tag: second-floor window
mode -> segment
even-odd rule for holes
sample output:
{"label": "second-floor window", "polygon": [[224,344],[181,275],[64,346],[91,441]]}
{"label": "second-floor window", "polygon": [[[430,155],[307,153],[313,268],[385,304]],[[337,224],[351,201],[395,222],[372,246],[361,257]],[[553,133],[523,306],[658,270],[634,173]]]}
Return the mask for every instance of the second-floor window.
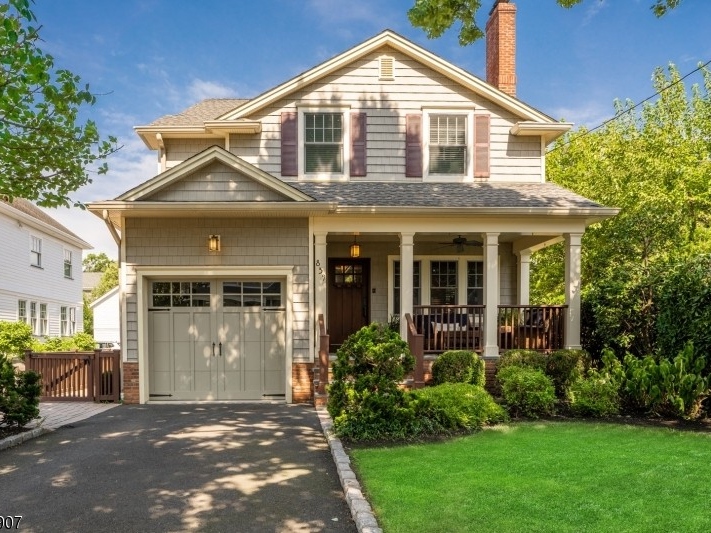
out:
{"label": "second-floor window", "polygon": [[339,113],[318,113],[304,113],[304,172],[309,173],[343,173],[343,115]]}
{"label": "second-floor window", "polygon": [[71,279],[72,277],[72,251],[68,250],[64,250],[64,277]]}
{"label": "second-floor window", "polygon": [[30,263],[32,266],[41,267],[42,265],[42,239],[34,236],[31,236],[31,246]]}
{"label": "second-floor window", "polygon": [[466,173],[467,150],[467,140],[466,136],[467,124],[467,115],[456,115],[432,114],[430,118],[429,168],[430,174],[453,174],[462,175]]}

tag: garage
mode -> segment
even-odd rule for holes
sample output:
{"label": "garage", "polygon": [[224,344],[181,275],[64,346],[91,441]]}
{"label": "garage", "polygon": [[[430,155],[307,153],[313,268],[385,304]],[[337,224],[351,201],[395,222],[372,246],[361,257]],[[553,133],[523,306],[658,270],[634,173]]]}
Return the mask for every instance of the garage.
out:
{"label": "garage", "polygon": [[152,279],[148,281],[148,353],[149,401],[180,400],[185,401],[254,400],[285,400],[286,336],[286,313],[284,303],[284,282],[272,279]]}

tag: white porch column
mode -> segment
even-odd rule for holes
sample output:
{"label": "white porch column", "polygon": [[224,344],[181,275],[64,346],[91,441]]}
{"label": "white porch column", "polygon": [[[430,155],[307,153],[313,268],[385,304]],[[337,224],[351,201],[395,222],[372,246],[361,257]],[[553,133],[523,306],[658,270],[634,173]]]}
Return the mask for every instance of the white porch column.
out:
{"label": "white porch column", "polygon": [[531,251],[520,251],[518,254],[518,274],[517,278],[518,284],[517,290],[518,296],[518,301],[519,305],[529,305],[530,301],[530,269]]}
{"label": "white porch column", "polygon": [[413,314],[413,272],[414,250],[414,233],[400,233],[400,329],[400,333],[403,339],[407,340],[407,324],[404,317],[406,313]]}
{"label": "white porch column", "polygon": [[[326,321],[326,326],[328,329],[327,300],[327,274],[328,270],[327,247],[327,232],[314,232],[314,287],[315,291],[314,298],[314,308],[315,312],[314,321],[316,325],[319,314],[323,314]],[[318,331],[316,331],[316,338],[318,344]]]}
{"label": "white porch column", "polygon": [[498,239],[499,233],[485,233],[483,246],[484,254],[484,300],[485,306],[484,321],[485,325],[484,336],[484,345],[483,356],[499,356],[498,314],[499,294],[499,270],[498,247]]}
{"label": "white porch column", "polygon": [[567,349],[581,349],[580,336],[581,282],[581,242],[582,234],[578,233],[565,234],[565,302],[568,307],[567,312],[567,318],[564,343]]}

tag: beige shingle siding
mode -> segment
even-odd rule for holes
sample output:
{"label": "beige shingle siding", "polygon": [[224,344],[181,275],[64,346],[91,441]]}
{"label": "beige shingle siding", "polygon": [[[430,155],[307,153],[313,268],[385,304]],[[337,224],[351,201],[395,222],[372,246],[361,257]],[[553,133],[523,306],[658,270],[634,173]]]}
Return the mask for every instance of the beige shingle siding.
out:
{"label": "beige shingle siding", "polygon": [[166,151],[166,170],[171,168],[200,152],[214,145],[220,146],[224,148],[224,140],[220,139],[166,139],[164,143]]}
{"label": "beige shingle siding", "polygon": [[[403,179],[405,171],[405,116],[409,113],[420,113],[423,107],[472,105],[477,112],[491,113],[491,181],[540,181],[542,172],[540,138],[519,138],[510,136],[509,129],[518,120],[508,112],[460,86],[436,72],[425,68],[400,53],[390,49],[383,49],[342,69],[307,88],[293,93],[275,105],[249,118],[262,122],[262,136],[232,135],[230,139],[230,151],[269,173],[280,176],[280,118],[282,111],[294,111],[298,104],[317,104],[327,106],[349,105],[353,112],[359,111],[367,113],[368,134],[367,145],[368,180],[388,180]],[[395,58],[397,75],[394,81],[378,81],[378,59],[384,52]]]}
{"label": "beige shingle siding", "polygon": [[[293,266],[292,288],[293,302],[290,312],[293,325],[293,362],[310,362],[309,344],[308,223],[308,219],[227,219],[191,218],[186,219],[127,219],[125,228],[127,276],[126,295],[127,306],[126,315],[128,335],[126,348],[128,360],[138,360],[137,329],[137,294],[135,268],[142,266],[195,266],[196,278],[200,273],[200,267],[211,266]],[[221,234],[222,251],[219,255],[207,254],[206,240],[209,233]]]}
{"label": "beige shingle siding", "polygon": [[234,170],[219,162],[214,162],[165,189],[150,196],[146,200],[155,201],[284,201],[283,196],[253,180],[245,177]]}

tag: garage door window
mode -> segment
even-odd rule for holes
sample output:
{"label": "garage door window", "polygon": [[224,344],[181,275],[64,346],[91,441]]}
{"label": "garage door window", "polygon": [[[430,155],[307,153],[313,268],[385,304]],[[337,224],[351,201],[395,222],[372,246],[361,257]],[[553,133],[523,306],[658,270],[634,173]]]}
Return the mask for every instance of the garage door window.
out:
{"label": "garage door window", "polygon": [[200,282],[152,282],[152,303],[153,307],[210,307],[210,282]]}
{"label": "garage door window", "polygon": [[228,282],[223,282],[223,307],[281,307],[282,303],[281,288],[281,282],[265,282],[255,281],[243,282],[232,281]]}

